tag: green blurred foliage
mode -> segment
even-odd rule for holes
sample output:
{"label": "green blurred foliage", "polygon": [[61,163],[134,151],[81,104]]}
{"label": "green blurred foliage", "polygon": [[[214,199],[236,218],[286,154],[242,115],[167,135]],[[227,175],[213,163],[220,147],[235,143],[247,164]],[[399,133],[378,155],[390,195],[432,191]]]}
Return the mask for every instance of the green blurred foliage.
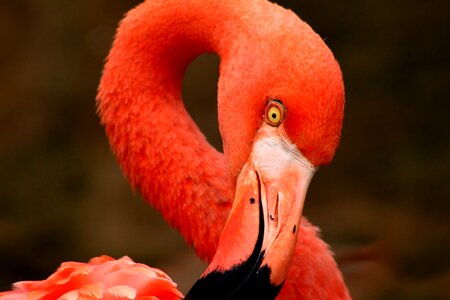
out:
{"label": "green blurred foliage", "polygon": [[[323,230],[323,237],[333,247],[355,299],[449,299],[450,269],[450,145],[449,141],[450,33],[447,1],[427,1],[289,1],[278,3],[295,11],[323,37],[340,63],[346,83],[346,115],[341,146],[332,165],[320,170],[310,187],[305,214]],[[45,278],[64,260],[85,260],[104,253],[114,256],[129,255],[135,260],[164,269],[186,290],[196,279],[203,267],[175,231],[167,226],[161,217],[132,192],[114,160],[95,112],[95,96],[103,62],[109,49],[116,26],[123,14],[140,1],[42,1],[0,1],[0,83],[0,289],[6,289],[16,280]],[[219,149],[221,143],[217,128],[215,96],[219,61],[216,56],[206,54],[189,66],[183,86],[183,92],[187,107],[210,141]]]}

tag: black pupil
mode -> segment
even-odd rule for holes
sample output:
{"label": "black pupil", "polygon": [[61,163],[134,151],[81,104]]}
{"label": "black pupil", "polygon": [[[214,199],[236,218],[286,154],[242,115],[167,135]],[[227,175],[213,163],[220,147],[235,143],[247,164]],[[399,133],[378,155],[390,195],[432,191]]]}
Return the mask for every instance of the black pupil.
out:
{"label": "black pupil", "polygon": [[277,117],[276,113],[272,113],[272,118],[276,119],[275,118]]}

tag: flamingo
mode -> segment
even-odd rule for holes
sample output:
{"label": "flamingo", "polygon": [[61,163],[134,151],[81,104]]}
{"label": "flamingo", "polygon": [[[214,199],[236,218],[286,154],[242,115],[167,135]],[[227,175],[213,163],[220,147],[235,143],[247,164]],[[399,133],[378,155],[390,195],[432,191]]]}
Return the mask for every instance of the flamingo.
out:
{"label": "flamingo", "polygon": [[[340,299],[351,299],[342,276],[327,245],[318,236],[318,229],[301,216],[309,183],[318,167],[331,161],[339,142],[343,117],[344,93],[341,71],[333,55],[320,37],[294,13],[266,0],[147,0],[129,12],[120,24],[101,79],[97,100],[99,115],[119,164],[134,188],[176,228],[201,258],[211,263],[187,295],[186,299]],[[224,153],[220,153],[209,144],[185,109],[181,96],[181,81],[188,64],[199,55],[210,52],[215,53],[221,58],[218,88],[218,113]],[[109,276],[104,272],[93,272],[108,263],[135,265],[128,257],[117,261],[100,256],[87,264],[66,263],[44,283],[56,278],[67,284],[83,274],[82,286],[69,285],[76,293],[64,299],[96,299],[122,296],[131,299],[152,295],[139,293],[140,286],[126,276]],[[157,270],[138,265],[140,273],[152,273],[151,279],[165,284],[155,284],[156,289],[164,287],[174,299],[181,297],[168,277]],[[0,299],[19,299],[11,297],[37,292],[30,282],[16,284],[16,291],[0,294]],[[102,281],[103,277],[114,278],[115,285]],[[117,286],[119,277],[125,282]]]}

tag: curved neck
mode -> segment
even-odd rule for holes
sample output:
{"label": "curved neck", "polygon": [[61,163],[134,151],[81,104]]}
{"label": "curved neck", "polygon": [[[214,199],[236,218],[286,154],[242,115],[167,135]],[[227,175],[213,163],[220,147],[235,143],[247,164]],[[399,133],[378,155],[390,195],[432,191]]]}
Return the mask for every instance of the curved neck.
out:
{"label": "curved neck", "polygon": [[181,99],[181,83],[184,72],[189,63],[199,55],[206,52],[216,52],[222,56],[224,40],[217,38],[216,32],[223,33],[227,24],[219,19],[219,12],[225,10],[225,1],[210,1],[207,5],[214,6],[204,10],[204,1],[147,1],[130,12],[121,24],[104,70],[99,90],[98,103],[100,114],[112,147],[124,172],[134,187],[140,190],[144,198],[163,214],[170,224],[177,228],[190,244],[194,243],[197,252],[204,258],[211,259],[231,205],[232,194],[223,156],[210,145],[188,114]]}
{"label": "curved neck", "polygon": [[[267,96],[267,86],[254,91],[259,78],[283,75],[261,71],[259,66],[271,64],[266,54],[273,51],[269,48],[254,55],[256,49],[271,29],[284,33],[286,20],[294,19],[294,14],[284,10],[274,10],[275,5],[267,1],[257,0],[242,1],[238,0],[152,0],[143,3],[129,13],[121,23],[102,76],[98,96],[98,109],[113,150],[124,172],[134,187],[140,190],[144,198],[163,214],[164,218],[180,231],[189,244],[193,244],[197,254],[208,261],[212,259],[221,233],[228,216],[234,191],[230,183],[249,151],[248,141],[251,141],[261,112],[250,109],[256,105],[248,101],[248,94],[259,98]],[[181,83],[184,72],[189,63],[199,55],[206,52],[216,52],[221,59],[218,99],[220,124],[225,153],[235,156],[226,163],[233,163],[226,169],[225,156],[210,146],[185,109],[181,97]],[[287,295],[295,295],[300,299],[322,299],[318,295],[335,295],[336,290],[342,291],[342,296],[329,299],[348,299],[348,294],[339,272],[327,247],[317,236],[316,230],[303,221],[299,234],[300,239],[287,281],[281,293]],[[282,35],[269,41],[274,45],[284,47]],[[323,285],[317,286],[309,278],[321,277]],[[231,126],[237,132],[233,135],[229,135]],[[293,21],[290,30],[298,30]],[[243,126],[243,120],[255,120]]]}

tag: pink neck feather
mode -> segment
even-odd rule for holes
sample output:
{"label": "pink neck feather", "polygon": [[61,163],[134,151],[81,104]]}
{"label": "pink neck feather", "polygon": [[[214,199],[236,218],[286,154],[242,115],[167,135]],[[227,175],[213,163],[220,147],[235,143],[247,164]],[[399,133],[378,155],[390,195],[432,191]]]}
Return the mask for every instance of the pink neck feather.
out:
{"label": "pink neck feather", "polygon": [[[124,172],[131,182],[133,187],[139,189],[146,200],[159,211],[170,224],[179,230],[188,243],[193,245],[197,254],[208,261],[212,259],[223,227],[226,221],[234,192],[233,177],[227,169],[224,155],[216,151],[206,140],[186,111],[181,98],[181,81],[187,65],[200,54],[207,52],[216,52],[221,58],[221,81],[224,82],[224,71],[231,43],[227,38],[234,38],[233,30],[240,31],[242,25],[236,21],[235,14],[249,13],[248,7],[273,5],[265,1],[258,0],[245,2],[234,0],[227,1],[181,0],[154,0],[145,2],[130,12],[121,24],[104,70],[98,94],[98,108],[113,150]],[[304,220],[299,235],[299,242],[288,279],[279,298],[284,299],[349,299],[348,294],[339,271],[326,245],[316,236],[317,230]],[[229,73],[227,78],[235,76]],[[221,105],[219,96],[219,111]]]}
{"label": "pink neck feather", "polygon": [[193,244],[198,254],[205,259],[211,259],[221,231],[230,209],[232,196],[223,155],[215,150],[206,140],[186,111],[181,98],[181,80],[187,65],[199,54],[213,51],[206,38],[202,34],[200,20],[202,16],[195,16],[200,10],[179,10],[176,1],[171,5],[164,5],[164,1],[147,1],[129,13],[122,23],[107,62],[99,89],[98,102],[102,122],[105,126],[112,147],[122,168],[134,187],[140,190],[144,198],[163,214],[167,221],[179,230],[189,244]]}

